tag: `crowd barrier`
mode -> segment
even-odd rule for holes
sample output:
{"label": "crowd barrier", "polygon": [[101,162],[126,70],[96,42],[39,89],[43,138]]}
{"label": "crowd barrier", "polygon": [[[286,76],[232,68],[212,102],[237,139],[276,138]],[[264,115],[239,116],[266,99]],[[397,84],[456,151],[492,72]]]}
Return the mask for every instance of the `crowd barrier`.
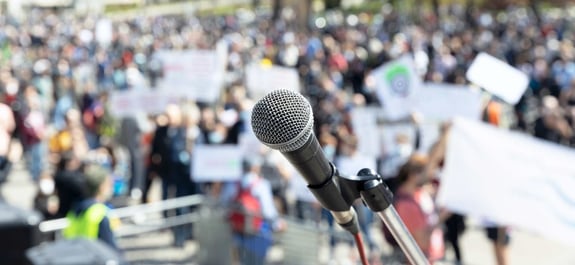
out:
{"label": "crowd barrier", "polygon": [[[232,264],[236,254],[234,248],[232,231],[226,219],[227,209],[216,205],[201,195],[192,195],[183,197],[139,205],[125,207],[111,210],[110,215],[111,219],[119,220],[121,224],[114,232],[118,238],[135,236],[179,226],[193,224],[194,239],[197,244],[197,260],[201,265]],[[321,264],[320,259],[321,247],[329,245],[329,237],[332,236],[343,241],[350,241],[351,237],[343,231],[329,230],[327,225],[321,225],[312,221],[303,221],[288,217],[283,217],[287,224],[287,229],[283,232],[274,235],[274,244],[280,248],[282,264],[291,265],[314,264]],[[68,224],[65,218],[41,222],[38,229],[44,233],[55,233],[55,238],[60,240],[62,231]],[[165,217],[161,213],[183,207],[195,207],[192,212],[181,215]]]}

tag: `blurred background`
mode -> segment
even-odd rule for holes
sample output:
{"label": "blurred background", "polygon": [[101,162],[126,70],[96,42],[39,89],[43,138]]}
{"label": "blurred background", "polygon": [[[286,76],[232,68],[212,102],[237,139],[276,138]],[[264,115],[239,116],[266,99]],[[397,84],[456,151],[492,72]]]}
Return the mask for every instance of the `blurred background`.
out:
{"label": "blurred background", "polygon": [[[325,153],[343,174],[354,175],[363,167],[375,169],[397,196],[394,205],[421,248],[434,264],[575,264],[573,246],[545,233],[552,221],[525,225],[509,212],[479,212],[458,193],[454,183],[442,192],[442,169],[452,157],[469,157],[488,172],[514,173],[525,167],[558,185],[573,182],[575,164],[559,157],[573,157],[575,144],[575,53],[573,27],[575,7],[569,0],[381,0],[191,0],[0,0],[0,208],[0,264],[77,264],[89,252],[94,260],[119,260],[133,264],[361,264],[352,238],[338,227],[307,189],[305,181],[280,154],[261,145],[251,131],[251,108],[269,91],[282,88],[300,92],[309,100],[314,112],[314,131]],[[355,204],[371,264],[406,264],[381,220],[360,202]],[[463,117],[525,142],[511,146],[486,147],[487,152],[456,151],[449,142],[449,131],[463,128],[453,120]],[[494,190],[485,189],[473,198],[494,197],[490,192],[513,193],[508,187],[522,183],[502,177],[481,182]],[[489,162],[502,150],[512,150],[523,155],[501,163]],[[99,239],[100,245],[69,243],[78,238]],[[568,205],[560,210],[566,216],[574,212],[573,199],[567,198]],[[549,149],[537,156],[537,145],[544,141]],[[508,207],[521,210],[528,203],[519,200]],[[556,175],[566,176],[567,182],[551,178]],[[467,173],[450,168],[450,175]]]}

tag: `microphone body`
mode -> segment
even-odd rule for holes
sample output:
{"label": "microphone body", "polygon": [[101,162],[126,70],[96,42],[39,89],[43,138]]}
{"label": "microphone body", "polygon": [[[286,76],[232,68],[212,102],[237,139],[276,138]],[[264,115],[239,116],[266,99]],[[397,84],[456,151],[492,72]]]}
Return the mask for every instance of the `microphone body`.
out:
{"label": "microphone body", "polygon": [[287,90],[275,90],[263,97],[254,107],[252,114],[252,127],[256,136],[262,143],[271,148],[277,150],[292,164],[308,183],[308,187],[324,208],[330,211],[336,222],[345,229],[354,234],[358,232],[359,228],[356,215],[351,205],[354,202],[347,202],[344,198],[334,176],[338,174],[337,169],[326,157],[313,132],[313,116],[310,105],[303,96],[295,92]]}

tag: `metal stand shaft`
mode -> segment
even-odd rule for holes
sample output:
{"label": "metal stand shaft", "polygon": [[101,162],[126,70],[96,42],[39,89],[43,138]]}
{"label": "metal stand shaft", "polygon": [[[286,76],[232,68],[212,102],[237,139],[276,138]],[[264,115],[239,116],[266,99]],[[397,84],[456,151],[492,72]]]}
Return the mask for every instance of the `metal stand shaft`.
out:
{"label": "metal stand shaft", "polygon": [[429,264],[425,256],[405,226],[395,209],[391,204],[386,210],[381,211],[377,212],[378,215],[383,221],[386,226],[390,231],[394,238],[397,242],[411,264],[416,265],[421,265]]}
{"label": "metal stand shaft", "polygon": [[428,265],[429,263],[426,257],[417,244],[401,219],[393,206],[393,195],[386,185],[384,184],[382,179],[377,173],[370,169],[363,169],[358,172],[357,176],[342,176],[337,172],[337,178],[342,197],[351,205],[352,202],[361,197],[365,205],[379,216],[389,230],[405,255],[412,265]]}

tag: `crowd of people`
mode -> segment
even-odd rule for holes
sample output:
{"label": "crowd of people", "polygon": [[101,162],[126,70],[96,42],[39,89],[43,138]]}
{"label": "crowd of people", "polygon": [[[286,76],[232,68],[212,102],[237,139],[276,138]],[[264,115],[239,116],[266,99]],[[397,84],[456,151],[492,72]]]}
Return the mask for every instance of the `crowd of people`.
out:
{"label": "crowd of people", "polygon": [[[98,164],[107,170],[113,178],[114,188],[106,195],[129,196],[147,203],[151,184],[156,177],[162,182],[162,199],[195,194],[204,194],[224,204],[231,202],[238,191],[238,184],[229,182],[197,183],[191,173],[193,149],[199,145],[239,144],[243,135],[250,134],[249,113],[254,101],[245,85],[245,69],[248,64],[273,64],[297,69],[302,85],[302,92],[313,106],[315,133],[330,161],[358,157],[358,139],[351,122],[351,110],[364,106],[381,106],[368,73],[386,62],[405,54],[412,54],[422,78],[428,82],[466,84],[465,72],[477,54],[483,51],[504,60],[530,76],[529,87],[518,104],[510,106],[493,95],[485,106],[485,122],[525,132],[539,138],[570,146],[575,146],[575,50],[570,17],[546,15],[539,21],[525,8],[513,8],[504,13],[492,13],[475,8],[445,6],[440,9],[440,17],[421,10],[421,23],[415,23],[388,6],[376,15],[354,14],[346,17],[339,13],[329,14],[325,23],[314,23],[305,29],[300,28],[288,11],[275,22],[264,14],[248,20],[231,15],[218,17],[168,16],[144,17],[114,22],[113,35],[109,43],[97,42],[94,31],[98,19],[94,17],[79,18],[69,13],[34,9],[21,22],[5,14],[0,15],[0,90],[0,183],[4,182],[11,166],[9,142],[21,142],[28,171],[39,188],[36,206],[49,218],[66,217],[70,212],[87,210],[94,202],[72,184],[84,175],[84,164]],[[458,261],[463,260],[458,247],[458,237],[464,229],[463,217],[437,210],[432,196],[440,183],[437,173],[441,167],[442,137],[427,155],[418,151],[417,141],[398,134],[395,146],[386,146],[382,156],[364,166],[377,169],[380,174],[389,176],[378,162],[394,159],[393,173],[398,175],[389,183],[397,193],[396,206],[400,215],[419,217],[405,219],[417,242],[432,261],[442,259],[444,252],[441,225],[447,225],[446,239],[453,244]],[[218,40],[224,40],[228,47],[226,83],[220,101],[215,104],[191,101],[167,106],[165,113],[116,118],[108,103],[111,91],[136,89],[144,85],[154,87],[163,75],[162,63],[153,55],[160,50],[213,49]],[[271,222],[265,235],[286,229],[280,216],[291,215],[306,219],[333,221],[308,194],[299,192],[294,171],[274,152],[263,149],[245,158],[245,174],[239,187],[252,189],[262,201],[263,216]],[[237,242],[245,247],[240,258],[250,260],[250,264],[262,264],[270,240],[261,244],[262,249],[252,249],[253,241],[238,235]],[[488,232],[496,247],[499,264],[506,264],[505,247],[509,241],[505,228],[497,227]],[[371,250],[379,248],[369,235],[374,215],[359,203],[357,207]],[[189,227],[174,229],[174,245],[182,246],[193,234]],[[53,194],[59,196],[59,206],[43,199]],[[411,120],[416,126],[419,121],[415,114]],[[178,215],[194,209],[179,209]],[[100,196],[103,203],[111,196]],[[448,135],[448,125],[442,135]],[[79,206],[78,200],[88,204]]]}

